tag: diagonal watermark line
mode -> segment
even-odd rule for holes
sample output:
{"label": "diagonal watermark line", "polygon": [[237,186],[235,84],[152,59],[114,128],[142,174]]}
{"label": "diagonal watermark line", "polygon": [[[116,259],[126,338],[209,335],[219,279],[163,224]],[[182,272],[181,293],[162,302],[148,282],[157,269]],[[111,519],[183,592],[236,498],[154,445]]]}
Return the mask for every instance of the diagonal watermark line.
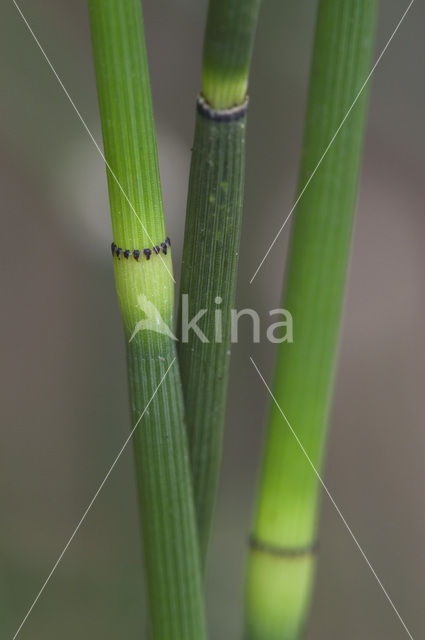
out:
{"label": "diagonal watermark line", "polygon": [[16,632],[11,640],[16,640],[20,632],[49,582],[73,540],[87,516],[99,494],[102,490],[109,477],[126,447],[132,438],[140,422],[145,414],[174,363],[177,357],[174,357],[148,402],[131,431],[113,462],[104,478],[87,507],[69,539],[44,582],[42,586],[27,612]]}
{"label": "diagonal watermark line", "polygon": [[414,0],[411,0],[407,8],[400,19],[385,46],[376,61],[343,119],[335,132],[317,164],[298,196],[284,221],[257,268],[250,281],[251,285],[276,242],[288,222],[309,185],[323,161],[357,102],[371,78],[381,60],[388,48],[414,2]]}
{"label": "diagonal watermark line", "polygon": [[[146,229],[141,219],[118,179],[115,173],[108,162],[103,152],[66,88],[48,56],[16,1],[12,1],[26,26],[41,52],[51,70],[66,96],[86,131],[103,160],[110,174],[113,178],[131,209],[147,236],[153,247],[158,243],[153,241]],[[174,283],[176,282],[171,272],[168,268],[161,255],[162,254],[158,254],[164,266]]]}
{"label": "diagonal watermark line", "polygon": [[303,445],[276,399],[266,381],[252,357],[250,357],[250,361],[256,370],[274,403],[284,419],[301,450],[312,468],[322,487],[345,526],[358,549],[376,580],[410,639],[414,640],[413,637],[380,579],[361,546],[334,499]]}

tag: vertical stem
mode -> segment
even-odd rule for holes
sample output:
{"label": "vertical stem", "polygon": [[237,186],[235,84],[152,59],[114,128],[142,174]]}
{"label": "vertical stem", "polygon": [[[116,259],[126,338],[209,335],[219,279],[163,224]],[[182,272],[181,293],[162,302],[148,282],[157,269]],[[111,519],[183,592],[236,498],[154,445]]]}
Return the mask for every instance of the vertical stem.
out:
{"label": "vertical stem", "polygon": [[173,288],[171,250],[165,239],[165,231],[145,42],[140,0],[88,0],[108,179],[114,242],[112,248],[116,287],[126,335],[129,389],[132,425],[140,422],[133,437],[144,542],[144,557],[152,639],[157,640],[187,639],[198,640],[206,638],[200,564],[186,434],[183,416],[183,398],[174,342],[170,330],[173,314]]}
{"label": "vertical stem", "polygon": [[210,0],[204,42],[202,76],[202,95],[214,109],[226,109],[240,105],[245,101],[252,54],[261,0]]}
{"label": "vertical stem", "polygon": [[[182,312],[187,310],[189,320],[202,310],[207,310],[197,324],[209,342],[204,341],[193,331],[186,332],[179,312],[179,354],[185,402],[191,461],[202,561],[206,559],[220,468],[230,356],[230,309],[234,306],[242,213],[245,153],[246,93],[249,70],[260,0],[210,0],[204,48],[202,80],[202,95],[198,99],[195,132],[190,174],[182,269],[181,293],[183,297]],[[216,310],[222,318],[221,331],[216,320]]]}
{"label": "vertical stem", "polygon": [[[292,313],[294,326],[294,344],[282,343],[279,347],[273,389],[274,396],[320,474],[323,467],[324,454],[340,322],[366,112],[367,91],[363,91],[301,199],[296,211],[284,295],[284,307]],[[300,636],[310,598],[314,573],[319,497],[318,479],[275,404],[271,402],[266,443],[249,557],[246,587],[246,637],[250,640],[294,640]],[[320,0],[312,65],[299,185],[299,193],[308,180],[354,100],[370,69],[377,0]]]}
{"label": "vertical stem", "polygon": [[[193,331],[185,337],[179,327],[179,356],[185,402],[193,481],[202,559],[206,559],[220,469],[230,355],[230,308],[234,303],[238,258],[243,190],[245,118],[235,122],[221,123],[209,120],[198,113],[193,151],[183,259],[181,291],[184,298],[182,310],[186,307],[190,319],[203,309],[207,310],[198,325],[209,341],[204,343]],[[221,311],[222,325],[220,343],[215,340],[215,309]]]}

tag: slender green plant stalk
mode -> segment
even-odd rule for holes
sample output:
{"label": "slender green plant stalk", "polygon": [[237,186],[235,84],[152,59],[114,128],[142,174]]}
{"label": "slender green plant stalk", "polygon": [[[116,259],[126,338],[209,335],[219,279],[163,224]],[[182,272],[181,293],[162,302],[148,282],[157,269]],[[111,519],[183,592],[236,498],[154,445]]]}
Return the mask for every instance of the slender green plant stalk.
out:
{"label": "slender green plant stalk", "polygon": [[247,99],[246,94],[250,63],[260,0],[210,0],[203,57],[202,93],[198,100],[195,132],[190,174],[183,258],[181,289],[182,311],[191,319],[202,310],[207,309],[198,324],[205,338],[191,330],[185,336],[179,312],[179,354],[185,402],[192,472],[202,560],[206,559],[220,468],[230,354],[230,309],[234,306],[243,198]]}
{"label": "slender green plant stalk", "polygon": [[[279,347],[273,389],[275,398],[319,473],[322,471],[339,329],[366,111],[366,91],[363,91],[300,201],[295,215],[283,306],[293,314],[294,344],[282,343]],[[271,402],[266,445],[249,558],[246,588],[246,638],[250,640],[293,640],[300,637],[311,594],[314,571],[320,484],[317,477],[276,404]],[[377,0],[320,0],[313,57],[299,186],[299,193],[308,180],[357,95],[370,69]]]}
{"label": "slender green plant stalk", "polygon": [[227,109],[244,104],[246,97],[250,67],[260,5],[260,0],[210,0],[208,12],[204,43],[202,77],[202,94],[210,106],[217,110]]}
{"label": "slender green plant stalk", "polygon": [[[156,640],[186,639],[201,640],[205,637],[203,591],[186,433],[183,416],[183,399],[174,341],[166,328],[172,326],[173,308],[173,285],[170,249],[165,240],[165,230],[146,52],[140,0],[88,0],[108,179],[114,243],[112,247],[116,287],[126,335],[129,386],[132,424],[136,426],[134,444],[144,543],[144,556],[152,638]],[[163,333],[158,331],[158,326],[166,327]]]}

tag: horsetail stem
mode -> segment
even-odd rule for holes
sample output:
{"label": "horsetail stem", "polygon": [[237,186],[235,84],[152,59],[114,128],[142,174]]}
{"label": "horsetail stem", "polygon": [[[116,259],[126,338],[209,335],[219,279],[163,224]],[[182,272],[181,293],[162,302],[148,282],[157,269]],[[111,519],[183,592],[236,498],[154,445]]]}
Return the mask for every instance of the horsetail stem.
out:
{"label": "horsetail stem", "polygon": [[[283,306],[293,314],[294,344],[284,343],[279,345],[273,388],[273,394],[319,473],[322,471],[337,346],[365,120],[367,96],[365,90],[358,99],[297,207],[292,235]],[[246,638],[250,640],[294,640],[300,637],[309,603],[314,575],[319,496],[318,479],[275,404],[271,402],[266,443],[249,557],[246,585]],[[315,169],[330,141],[351,107],[369,71],[373,42],[376,8],[376,0],[320,0],[312,65],[299,185],[299,194]]]}
{"label": "horsetail stem", "polygon": [[[179,638],[202,640],[206,636],[199,552],[186,435],[183,416],[183,399],[174,341],[171,334],[173,311],[173,286],[171,253],[166,238],[142,15],[139,0],[88,0],[109,188],[114,243],[112,247],[116,286],[126,337],[129,387],[132,425],[142,418],[133,438],[142,523],[146,576],[152,640],[168,640]],[[169,331],[158,332],[157,325],[161,324]],[[143,413],[150,398],[149,409]]]}
{"label": "horsetail stem", "polygon": [[251,60],[260,4],[260,0],[210,0],[208,12],[203,54],[202,83],[202,95],[214,109],[227,109],[242,104],[246,97]]}
{"label": "horsetail stem", "polygon": [[[205,39],[202,78],[202,96],[198,98],[196,121],[189,185],[182,268],[181,295],[187,294],[189,317],[191,318],[203,309],[207,310],[199,324],[209,342],[203,342],[193,332],[189,333],[187,341],[181,341],[178,348],[186,410],[190,454],[202,560],[206,559],[217,489],[220,468],[230,356],[230,310],[234,304],[237,272],[243,197],[246,115],[246,88],[260,0],[210,0]],[[222,312],[223,321],[221,335],[217,338],[215,331],[215,312],[218,308]],[[178,331],[181,337],[181,324]]]}

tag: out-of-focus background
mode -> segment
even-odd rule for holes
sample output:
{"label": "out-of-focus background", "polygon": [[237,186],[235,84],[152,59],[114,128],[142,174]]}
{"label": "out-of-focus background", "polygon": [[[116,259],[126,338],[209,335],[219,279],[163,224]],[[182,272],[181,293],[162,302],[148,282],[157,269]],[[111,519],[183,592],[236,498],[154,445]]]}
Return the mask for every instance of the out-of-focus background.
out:
{"label": "out-of-focus background", "polygon": [[[2,2],[0,24],[1,121],[0,140],[2,235],[1,405],[0,488],[0,636],[10,640],[129,432],[123,335],[116,302],[109,248],[111,237],[104,165],[11,1]],[[424,215],[425,107],[423,33],[425,10],[420,1],[415,3],[373,76],[371,99],[326,474],[327,484],[414,637],[424,637],[425,538],[424,331]],[[268,310],[279,306],[289,224],[251,287],[248,282],[292,204],[298,166],[316,5],[316,1],[264,0],[251,76],[246,193],[237,308],[259,308],[266,322]],[[127,449],[20,633],[22,640],[143,638],[146,627],[132,451]],[[251,353],[269,378],[275,353],[271,344],[252,345],[248,324],[234,348],[223,472],[208,577],[210,638],[241,638],[241,583],[266,411],[266,392],[247,359]],[[195,98],[200,84],[200,59],[206,3],[195,0],[143,0],[167,219],[177,273],[180,261]],[[408,637],[329,501],[324,497],[320,531],[321,549],[316,593],[306,637],[315,640],[372,638],[376,640],[398,640]],[[20,6],[97,140],[101,138],[85,0],[20,0]],[[376,55],[382,49],[406,7],[408,0],[381,0]]]}

